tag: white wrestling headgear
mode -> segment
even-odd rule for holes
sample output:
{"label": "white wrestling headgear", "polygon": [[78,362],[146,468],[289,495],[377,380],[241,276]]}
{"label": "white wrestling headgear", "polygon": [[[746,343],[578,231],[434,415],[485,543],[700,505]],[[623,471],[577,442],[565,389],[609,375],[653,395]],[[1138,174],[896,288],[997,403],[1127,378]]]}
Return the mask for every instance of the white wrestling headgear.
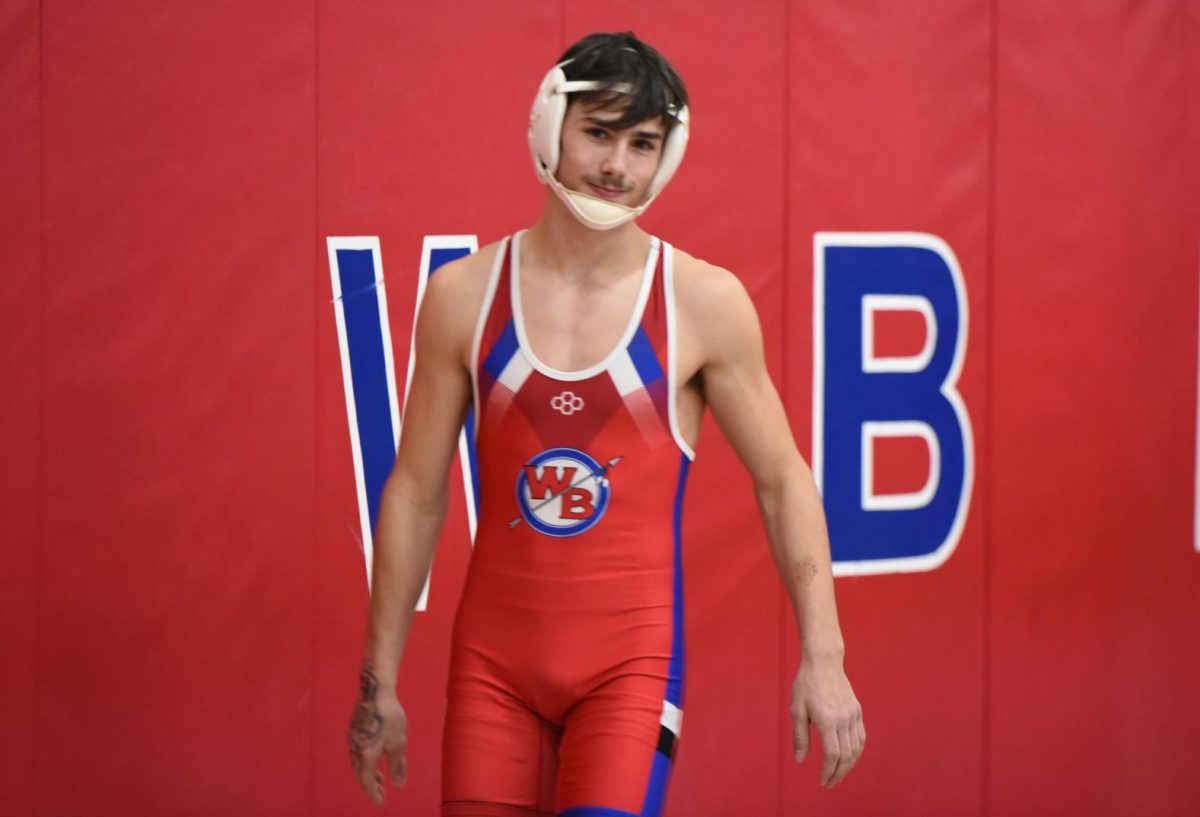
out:
{"label": "white wrestling headgear", "polygon": [[565,188],[555,177],[560,157],[562,125],[568,108],[568,93],[609,89],[617,93],[631,93],[633,89],[625,83],[608,84],[593,80],[568,81],[563,70],[569,60],[553,67],[545,76],[532,105],[528,138],[536,174],[541,182],[550,186],[567,207],[584,225],[597,230],[612,229],[640,215],[668,183],[681,163],[688,142],[689,112],[686,106],[678,110],[670,108],[667,113],[676,120],[665,141],[658,168],[648,187],[645,200],[638,207],[630,207]]}

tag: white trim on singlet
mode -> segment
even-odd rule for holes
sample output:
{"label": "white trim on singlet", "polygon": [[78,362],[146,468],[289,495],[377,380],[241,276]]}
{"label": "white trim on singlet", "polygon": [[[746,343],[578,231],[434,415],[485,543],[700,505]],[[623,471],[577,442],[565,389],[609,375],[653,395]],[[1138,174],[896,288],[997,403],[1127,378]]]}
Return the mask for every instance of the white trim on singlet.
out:
{"label": "white trim on singlet", "polygon": [[674,254],[672,245],[663,242],[664,261],[663,266],[667,335],[668,416],[671,433],[677,445],[689,460],[694,461],[696,457],[695,452],[685,440],[680,430],[677,418],[677,386],[676,382],[677,362],[677,344],[674,276]]}
{"label": "white trim on singlet", "polygon": [[475,413],[474,436],[478,437],[482,408],[479,401],[478,368],[478,358],[482,341],[482,335],[490,313],[508,246],[508,237],[499,242],[477,320],[472,341],[470,363],[470,372],[472,384],[472,396]]}
{"label": "white trim on singlet", "polygon": [[663,705],[663,710],[660,719],[660,724],[668,729],[678,739],[681,734],[682,717],[683,713],[682,709],[676,706],[668,701],[664,700]]}
{"label": "white trim on singlet", "polygon": [[512,256],[510,270],[510,287],[513,317],[519,349],[533,368],[550,378],[561,381],[580,381],[594,376],[607,370],[618,355],[624,353],[641,323],[645,306],[651,291],[661,243],[658,238],[652,237],[643,273],[643,278],[630,319],[621,337],[613,348],[598,362],[582,370],[567,372],[558,370],[543,363],[534,353],[525,332],[520,295],[519,252],[520,239],[525,231],[520,231],[512,237]]}

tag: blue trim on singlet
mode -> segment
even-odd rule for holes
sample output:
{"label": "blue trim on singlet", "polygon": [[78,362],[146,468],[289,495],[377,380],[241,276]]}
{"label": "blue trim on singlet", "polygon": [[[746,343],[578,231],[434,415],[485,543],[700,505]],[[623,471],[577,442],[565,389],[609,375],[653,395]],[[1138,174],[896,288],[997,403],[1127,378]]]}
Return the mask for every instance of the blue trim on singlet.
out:
{"label": "blue trim on singlet", "polygon": [[483,362],[483,368],[495,378],[499,378],[505,367],[519,348],[514,321],[510,318],[500,336]]}
{"label": "blue trim on singlet", "polygon": [[558,814],[558,817],[640,817],[639,815],[629,812],[613,808],[590,806],[579,806],[566,809]]}
{"label": "blue trim on singlet", "polygon": [[[685,665],[681,525],[683,500],[690,460],[681,453],[679,475],[673,513],[674,567],[673,590],[673,628],[671,652],[668,669],[668,679],[665,697],[667,702],[682,710],[684,663]],[[660,817],[665,801],[666,790],[671,768],[671,757],[657,750],[653,752],[651,769],[640,817]]]}
{"label": "blue trim on singlet", "polygon": [[471,487],[474,499],[475,519],[479,518],[481,514],[481,485],[476,437],[476,418],[474,406],[469,405],[464,422],[464,427],[466,438],[466,448],[471,481]]}
{"label": "blue trim on singlet", "polygon": [[663,371],[643,326],[639,325],[636,333],[627,348],[630,357],[644,386],[648,386],[653,382],[663,376]]}
{"label": "blue trim on singlet", "polygon": [[666,790],[671,766],[670,758],[658,751],[654,751],[652,762],[652,766],[650,778],[640,817],[660,817],[665,801]]}
{"label": "blue trim on singlet", "polygon": [[683,676],[685,665],[683,579],[681,532],[682,510],[684,491],[691,460],[681,453],[680,458],[681,462],[673,515],[674,560],[673,617],[673,633],[666,694],[666,700],[682,710],[683,686]]}

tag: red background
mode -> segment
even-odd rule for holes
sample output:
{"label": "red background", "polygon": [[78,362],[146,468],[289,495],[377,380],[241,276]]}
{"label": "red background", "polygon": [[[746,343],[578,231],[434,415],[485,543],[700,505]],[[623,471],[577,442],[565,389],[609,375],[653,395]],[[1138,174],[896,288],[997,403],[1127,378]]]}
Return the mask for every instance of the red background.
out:
{"label": "red background", "polygon": [[[591,30],[632,28],[675,62],[693,94],[693,137],[687,162],[643,223],[690,252],[738,272],[760,308],[770,364],[803,451],[810,454],[813,232],[922,230],[946,239],[963,267],[971,313],[962,388],[976,440],[976,483],[962,542],[935,572],[837,580],[849,671],[864,706],[871,740],[858,769],[832,794],[816,787],[817,761],[791,763],[786,695],[799,653],[793,624],[760,530],[748,479],[711,423],[705,425],[685,513],[689,649],[687,724],[667,806],[669,815],[1192,815],[1200,812],[1200,556],[1194,545],[1200,182],[1200,2],[953,0],[938,2],[581,3],[574,0],[439,5],[271,1],[78,3],[12,0],[0,6],[0,234],[3,256],[0,516],[6,525],[0,557],[0,801],[11,815],[373,814],[349,775],[343,733],[354,695],[366,596],[325,242],[328,235],[380,236],[397,365],[404,372],[423,235],[475,233],[484,244],[534,220],[542,199],[524,147],[524,122],[536,82],[566,44]],[[435,815],[448,631],[469,551],[457,474],[426,613],[420,615],[402,672],[401,695],[411,715],[410,786],[391,795],[385,813]]]}

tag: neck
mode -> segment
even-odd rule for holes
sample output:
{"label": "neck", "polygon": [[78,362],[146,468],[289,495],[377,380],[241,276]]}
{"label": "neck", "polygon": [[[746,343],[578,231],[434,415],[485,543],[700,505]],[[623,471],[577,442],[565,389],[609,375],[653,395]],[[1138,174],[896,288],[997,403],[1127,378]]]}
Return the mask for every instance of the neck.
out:
{"label": "neck", "polygon": [[551,190],[547,189],[543,211],[537,222],[527,231],[522,241],[522,253],[536,258],[539,265],[566,275],[604,276],[626,272],[632,267],[639,268],[644,262],[650,238],[633,220],[610,230],[595,230],[580,223]]}

